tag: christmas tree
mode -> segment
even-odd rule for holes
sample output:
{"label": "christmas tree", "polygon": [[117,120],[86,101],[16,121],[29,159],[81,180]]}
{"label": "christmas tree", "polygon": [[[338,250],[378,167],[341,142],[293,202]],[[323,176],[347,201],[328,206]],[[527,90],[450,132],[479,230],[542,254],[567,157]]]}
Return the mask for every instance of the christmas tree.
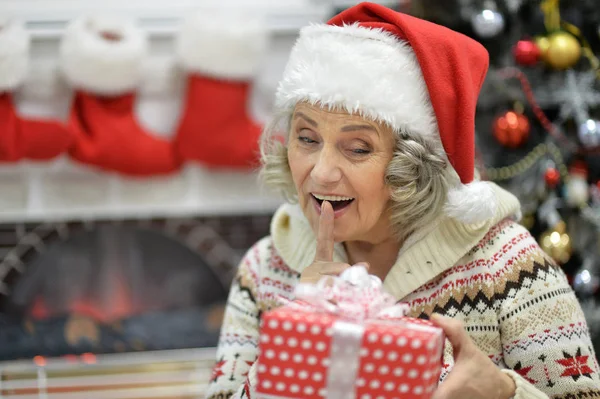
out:
{"label": "christmas tree", "polygon": [[521,223],[531,231],[545,251],[553,257],[566,273],[583,307],[593,338],[596,352],[600,353],[600,87],[600,62],[596,54],[600,54],[600,0],[446,0],[413,1],[410,13],[463,33],[477,40],[487,48],[490,54],[490,69],[480,97],[476,122],[477,135],[478,165],[482,178],[494,181],[513,192],[521,200],[523,216]]}

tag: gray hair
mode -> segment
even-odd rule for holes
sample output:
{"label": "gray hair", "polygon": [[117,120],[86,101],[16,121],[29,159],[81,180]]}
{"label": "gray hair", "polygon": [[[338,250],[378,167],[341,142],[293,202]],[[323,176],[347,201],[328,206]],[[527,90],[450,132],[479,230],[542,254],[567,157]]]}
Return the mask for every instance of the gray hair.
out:
{"label": "gray hair", "polygon": [[[408,236],[433,222],[443,210],[449,188],[457,176],[453,176],[453,169],[448,167],[449,163],[441,143],[435,140],[406,132],[395,131],[395,151],[385,173],[385,184],[391,188],[390,208],[391,212],[391,224],[399,240],[405,240]],[[260,142],[261,162],[260,178],[264,185],[279,192],[290,202],[297,202],[297,195],[288,161],[287,144],[294,109],[288,109],[277,114],[265,128]],[[284,137],[279,141],[277,137]]]}

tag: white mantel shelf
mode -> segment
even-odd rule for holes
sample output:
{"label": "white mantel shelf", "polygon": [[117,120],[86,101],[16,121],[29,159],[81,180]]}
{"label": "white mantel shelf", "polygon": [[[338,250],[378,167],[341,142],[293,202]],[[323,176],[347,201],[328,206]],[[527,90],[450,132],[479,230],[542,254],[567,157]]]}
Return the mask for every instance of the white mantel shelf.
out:
{"label": "white mantel shelf", "polygon": [[269,29],[274,32],[292,32],[309,23],[323,20],[331,10],[331,4],[326,1],[298,0],[254,0],[250,3],[246,1],[232,0],[105,0],[101,1],[75,0],[2,0],[0,11],[25,21],[34,38],[53,38],[61,35],[64,28],[69,20],[84,14],[122,14],[136,19],[141,27],[151,36],[170,36],[177,31],[181,18],[194,11],[214,7],[242,10],[245,14],[254,13],[263,15],[266,19]]}
{"label": "white mantel shelf", "polygon": [[0,223],[52,222],[137,219],[258,214],[272,214],[283,200],[274,194],[267,194],[260,186],[254,173],[227,171],[212,171],[190,164],[180,173],[169,177],[142,179],[133,179],[104,173],[72,164],[62,159],[49,164],[25,164],[0,168]]}
{"label": "white mantel shelf", "polygon": [[[142,27],[152,36],[171,36],[176,32],[181,18],[195,10],[215,7],[242,10],[246,13],[260,13],[265,16],[270,30],[275,33],[280,32],[286,33],[295,32],[302,27],[312,22],[321,22],[331,16],[337,9],[349,7],[361,2],[357,0],[254,0],[250,2],[246,0],[106,0],[99,1],[90,0],[1,0],[0,5],[0,15],[7,15],[25,20],[34,38],[51,38],[60,36],[66,24],[70,19],[86,13],[121,13],[136,18]],[[380,0],[374,2],[388,6],[407,6],[411,0]]]}

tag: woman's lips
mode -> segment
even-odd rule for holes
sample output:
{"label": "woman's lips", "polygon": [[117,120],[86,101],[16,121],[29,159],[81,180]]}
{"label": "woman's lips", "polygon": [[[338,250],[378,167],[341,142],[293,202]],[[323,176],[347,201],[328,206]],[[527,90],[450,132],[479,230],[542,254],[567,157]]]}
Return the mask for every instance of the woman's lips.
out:
{"label": "woman's lips", "polygon": [[[342,216],[350,207],[354,203],[354,199],[353,199],[346,204],[340,207],[334,208],[334,218],[338,218]],[[310,195],[313,206],[314,206],[317,213],[319,216],[321,213],[321,203],[312,195]],[[333,201],[329,201],[330,203]]]}

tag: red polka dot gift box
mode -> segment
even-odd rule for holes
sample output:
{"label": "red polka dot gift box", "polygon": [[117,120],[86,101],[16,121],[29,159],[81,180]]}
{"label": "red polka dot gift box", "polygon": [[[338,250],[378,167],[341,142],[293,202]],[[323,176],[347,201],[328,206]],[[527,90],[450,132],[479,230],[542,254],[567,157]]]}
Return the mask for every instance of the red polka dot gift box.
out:
{"label": "red polka dot gift box", "polygon": [[[444,335],[442,330],[426,320],[404,317],[405,305],[394,305],[395,300],[385,293],[375,279],[370,275],[364,283],[366,272],[355,270],[343,275],[332,286],[320,285],[296,296],[297,300],[279,308],[264,313],[261,321],[258,366],[257,396],[263,399],[276,398],[381,399],[427,399],[431,397],[438,383],[441,371]],[[363,278],[363,284],[352,284],[345,280],[348,274],[355,277],[354,282]]]}

